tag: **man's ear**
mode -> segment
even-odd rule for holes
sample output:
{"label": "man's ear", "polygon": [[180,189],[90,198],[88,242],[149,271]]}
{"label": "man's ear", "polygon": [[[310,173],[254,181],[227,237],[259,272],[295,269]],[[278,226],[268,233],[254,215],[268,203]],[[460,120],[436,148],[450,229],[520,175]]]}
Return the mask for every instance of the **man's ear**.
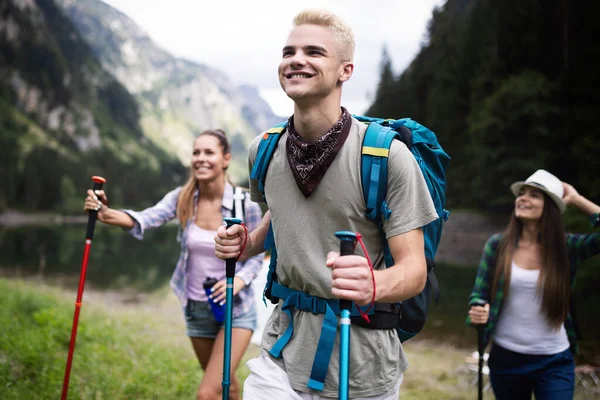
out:
{"label": "man's ear", "polygon": [[354,64],[351,62],[343,62],[342,67],[342,69],[338,80],[342,83],[348,81],[352,75],[353,73],[354,68]]}

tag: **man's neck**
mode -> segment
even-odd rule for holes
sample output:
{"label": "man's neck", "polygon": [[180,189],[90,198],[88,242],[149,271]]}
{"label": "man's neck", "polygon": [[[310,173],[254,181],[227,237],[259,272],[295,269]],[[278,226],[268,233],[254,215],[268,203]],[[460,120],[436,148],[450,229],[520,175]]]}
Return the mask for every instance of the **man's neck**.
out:
{"label": "man's neck", "polygon": [[310,143],[313,143],[320,139],[340,118],[342,114],[340,99],[334,99],[338,101],[323,101],[319,103],[306,106],[296,103],[294,107],[294,128],[300,137]]}

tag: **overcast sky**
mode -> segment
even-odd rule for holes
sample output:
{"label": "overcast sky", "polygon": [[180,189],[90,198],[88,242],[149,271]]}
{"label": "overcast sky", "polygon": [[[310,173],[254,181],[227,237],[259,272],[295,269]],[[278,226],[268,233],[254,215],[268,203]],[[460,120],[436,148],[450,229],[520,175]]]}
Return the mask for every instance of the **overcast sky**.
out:
{"label": "overcast sky", "polygon": [[293,104],[282,91],[277,78],[277,69],[281,56],[281,51],[291,27],[291,21],[298,12],[307,7],[320,7],[328,9],[341,16],[353,29],[356,41],[355,71],[350,81],[345,84],[342,102],[352,113],[363,113],[371,102],[378,82],[382,48],[387,45],[396,72],[403,70],[418,52],[424,39],[433,8],[444,4],[444,0],[324,0],[317,1],[301,0],[297,2],[276,0],[237,1],[165,0],[103,0],[133,19],[156,43],[175,56],[187,58],[222,70],[237,84],[246,83],[257,87],[276,113],[281,116],[292,115]]}

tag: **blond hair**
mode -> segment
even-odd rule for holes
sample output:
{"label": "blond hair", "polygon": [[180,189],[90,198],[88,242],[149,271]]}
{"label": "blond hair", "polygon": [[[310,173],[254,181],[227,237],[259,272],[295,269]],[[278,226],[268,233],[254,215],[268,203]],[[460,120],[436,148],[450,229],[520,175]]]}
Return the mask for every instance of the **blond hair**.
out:
{"label": "blond hair", "polygon": [[349,62],[353,61],[355,49],[355,44],[354,35],[351,28],[338,16],[324,9],[306,9],[299,13],[293,20],[293,27],[301,25],[315,25],[323,27],[329,30],[334,36],[338,44],[338,49],[342,61]]}

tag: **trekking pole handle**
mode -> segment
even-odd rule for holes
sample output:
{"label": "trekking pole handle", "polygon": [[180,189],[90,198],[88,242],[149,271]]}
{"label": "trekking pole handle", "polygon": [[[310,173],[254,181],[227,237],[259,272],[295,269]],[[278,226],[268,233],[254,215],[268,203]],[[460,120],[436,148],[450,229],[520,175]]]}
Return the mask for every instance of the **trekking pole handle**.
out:
{"label": "trekking pole handle", "polygon": [[[233,278],[235,274],[235,270],[236,260],[235,258],[231,258],[226,260],[226,277],[229,278]],[[226,221],[227,228],[232,227],[230,226],[242,224],[242,220],[237,218],[228,218],[230,217],[224,218],[225,223]]]}
{"label": "trekking pole handle", "polygon": [[[89,212],[87,228],[86,235],[86,239],[92,241],[93,237],[95,225],[97,218],[98,211],[94,210],[90,210]],[[106,184],[106,179],[100,176],[92,176],[93,184],[93,191],[102,190],[104,182]]]}
{"label": "trekking pole handle", "polygon": [[[473,301],[470,306],[472,307],[475,306],[479,306],[483,307],[484,306],[488,303],[487,301],[482,299],[480,299]],[[474,326],[478,327],[482,327],[486,325],[487,324],[471,324]]]}
{"label": "trekking pole handle", "polygon": [[[476,328],[478,335],[477,334],[478,344],[478,352],[480,353],[480,357],[484,356],[483,355],[484,349],[484,334],[487,323],[483,323],[485,324],[474,324],[472,325]],[[482,299],[480,299],[475,301],[471,304],[471,308],[473,306],[485,306],[488,302]]]}
{"label": "trekking pole handle", "polygon": [[[337,231],[335,234],[340,241],[340,256],[354,255],[354,250],[355,244],[357,237],[356,233],[349,231]],[[352,306],[352,302],[349,300],[340,300],[340,309],[344,309],[351,310]]]}

